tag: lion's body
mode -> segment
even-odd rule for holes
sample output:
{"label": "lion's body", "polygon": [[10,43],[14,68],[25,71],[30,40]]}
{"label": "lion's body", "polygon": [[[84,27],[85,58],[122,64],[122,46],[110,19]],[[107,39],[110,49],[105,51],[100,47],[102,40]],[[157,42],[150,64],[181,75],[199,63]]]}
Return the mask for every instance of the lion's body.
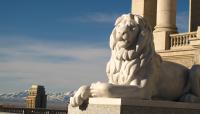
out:
{"label": "lion's body", "polygon": [[156,99],[173,100],[177,100],[182,96],[185,94],[188,84],[189,69],[181,65],[169,62],[164,61],[164,62],[159,63],[161,64],[159,68],[160,70],[159,74],[158,75],[159,80],[156,81],[158,81],[156,86],[156,90],[157,92],[156,96],[152,96],[156,98]]}

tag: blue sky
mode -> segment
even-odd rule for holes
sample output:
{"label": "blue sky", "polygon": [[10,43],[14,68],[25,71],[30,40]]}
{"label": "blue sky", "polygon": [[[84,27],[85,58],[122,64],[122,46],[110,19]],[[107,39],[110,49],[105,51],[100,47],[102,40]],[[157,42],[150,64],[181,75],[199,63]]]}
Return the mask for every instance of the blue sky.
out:
{"label": "blue sky", "polygon": [[[33,84],[38,84],[45,85],[47,91],[65,92],[76,89],[81,85],[97,81],[97,80],[106,81],[107,77],[105,71],[106,62],[109,60],[110,52],[108,45],[109,36],[113,27],[114,21],[117,17],[124,13],[129,13],[131,6],[131,0],[122,0],[118,1],[110,0],[60,0],[59,1],[53,0],[1,0],[0,3],[0,93],[20,91],[27,89]],[[178,0],[177,15],[177,26],[181,32],[187,31],[188,15],[188,0]]]}

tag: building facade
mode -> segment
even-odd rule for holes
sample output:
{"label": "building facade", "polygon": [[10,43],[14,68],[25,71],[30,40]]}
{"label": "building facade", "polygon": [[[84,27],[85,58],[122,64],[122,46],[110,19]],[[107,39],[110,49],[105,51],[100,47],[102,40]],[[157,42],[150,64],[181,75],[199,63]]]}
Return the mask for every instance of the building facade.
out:
{"label": "building facade", "polygon": [[32,85],[30,89],[28,91],[28,95],[26,99],[26,104],[27,108],[46,108],[47,104],[47,95],[45,94],[45,90],[44,86],[38,85]]}
{"label": "building facade", "polygon": [[198,27],[200,24],[200,1],[198,0],[188,0],[189,6],[189,26],[188,30],[190,30],[186,33],[178,33],[176,25],[176,12],[177,0],[132,0],[132,13],[134,14],[138,14],[142,16],[149,22],[153,29],[154,41],[156,51],[161,55],[164,60],[175,62],[183,65],[189,68],[194,64],[200,64],[200,27]]}

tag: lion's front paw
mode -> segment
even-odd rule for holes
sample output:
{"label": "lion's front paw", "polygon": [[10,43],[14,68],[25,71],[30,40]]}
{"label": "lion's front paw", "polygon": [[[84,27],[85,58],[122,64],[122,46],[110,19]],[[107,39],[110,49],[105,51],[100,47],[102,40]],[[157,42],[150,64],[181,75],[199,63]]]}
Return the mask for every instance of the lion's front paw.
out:
{"label": "lion's front paw", "polygon": [[110,93],[109,90],[111,86],[111,84],[99,82],[91,84],[90,88],[91,96],[94,97],[110,97]]}
{"label": "lion's front paw", "polygon": [[76,107],[81,105],[82,104],[84,100],[79,97],[71,97],[70,100],[70,104],[72,107]]}
{"label": "lion's front paw", "polygon": [[84,100],[88,99],[90,95],[90,91],[89,86],[82,86],[82,88],[81,86],[75,94],[73,98],[72,96],[70,99],[70,105],[74,107],[79,106],[83,103]]}

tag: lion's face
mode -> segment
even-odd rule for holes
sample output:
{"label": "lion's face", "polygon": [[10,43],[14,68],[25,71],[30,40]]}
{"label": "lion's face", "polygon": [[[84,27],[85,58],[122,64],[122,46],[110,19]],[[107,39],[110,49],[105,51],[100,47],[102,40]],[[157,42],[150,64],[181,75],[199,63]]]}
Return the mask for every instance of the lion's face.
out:
{"label": "lion's face", "polygon": [[[131,15],[126,15],[122,18],[124,19],[118,20],[116,22],[116,27],[115,25],[116,35],[116,39],[118,44],[117,44],[119,48],[128,48],[136,42],[138,34],[140,30],[139,31],[139,27],[137,23]],[[118,21],[120,22],[117,22]]]}
{"label": "lion's face", "polygon": [[137,15],[129,14],[125,14],[121,16],[116,20],[115,26],[110,37],[110,47],[112,52],[111,54],[111,58],[107,65],[107,69],[106,71],[109,78],[109,82],[111,83],[118,84],[131,84],[133,80],[137,74],[140,70],[142,68],[150,62],[155,52],[153,42],[153,37],[150,26],[148,24],[144,19],[143,17]]}

